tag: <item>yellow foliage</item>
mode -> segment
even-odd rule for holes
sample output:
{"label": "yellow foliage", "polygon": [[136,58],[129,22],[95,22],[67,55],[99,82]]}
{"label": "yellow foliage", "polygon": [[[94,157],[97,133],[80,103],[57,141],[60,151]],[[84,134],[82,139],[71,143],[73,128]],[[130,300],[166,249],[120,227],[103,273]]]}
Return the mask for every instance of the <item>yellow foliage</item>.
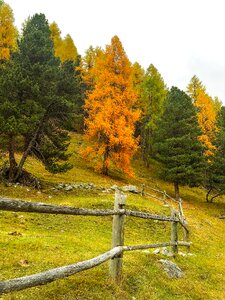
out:
{"label": "yellow foliage", "polygon": [[17,32],[16,28],[13,23],[14,23],[14,19],[12,10],[9,5],[4,3],[0,3],[0,60],[8,60],[10,57],[11,51],[15,50],[17,43],[16,45]]}
{"label": "yellow foliage", "polygon": [[53,41],[54,45],[54,52],[56,57],[60,58],[62,49],[62,43],[61,32],[58,26],[54,21],[49,27],[51,31],[51,37]]}
{"label": "yellow foliage", "polygon": [[71,60],[75,61],[77,57],[78,53],[77,54],[77,49],[70,35],[68,34],[63,40],[61,37],[61,32],[58,26],[54,21],[52,24],[50,24],[51,35],[54,45],[55,56],[59,58],[61,62],[65,62],[67,60]]}
{"label": "yellow foliage", "polygon": [[202,135],[198,138],[202,142],[206,149],[204,155],[209,156],[213,155],[213,150],[216,148],[213,144],[213,139],[214,141],[215,134],[218,130],[216,123],[216,118],[220,109],[220,102],[216,97],[215,101],[207,94],[205,88],[200,81],[195,75],[191,80],[191,82],[188,86],[188,94],[192,97],[194,105],[196,106],[198,110],[197,114],[198,122],[202,132]]}
{"label": "yellow foliage", "polygon": [[62,49],[60,57],[61,61],[64,62],[67,60],[71,60],[75,61],[77,57],[78,53],[77,54],[77,49],[70,35],[68,34],[63,40],[62,45]]}
{"label": "yellow foliage", "polygon": [[216,121],[216,112],[213,106],[213,104],[210,98],[206,93],[200,92],[195,103],[195,105],[199,110],[197,114],[198,118],[198,121],[202,132],[202,136],[199,138],[203,143],[206,147],[205,156],[209,156],[213,154],[212,150],[216,149],[212,142],[214,138],[216,130],[217,132]]}

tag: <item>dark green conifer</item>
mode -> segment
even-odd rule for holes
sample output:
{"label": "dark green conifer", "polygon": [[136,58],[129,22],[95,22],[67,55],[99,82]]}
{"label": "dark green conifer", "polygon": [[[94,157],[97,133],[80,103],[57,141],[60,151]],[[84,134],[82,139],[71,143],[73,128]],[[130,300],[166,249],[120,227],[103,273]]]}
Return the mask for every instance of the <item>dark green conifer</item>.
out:
{"label": "dark green conifer", "polygon": [[202,174],[204,164],[203,149],[201,144],[198,139],[200,132],[198,125],[196,113],[196,108],[193,106],[191,98],[187,94],[175,87],[172,87],[167,97],[165,104],[165,109],[160,122],[158,124],[158,129],[156,133],[156,144],[157,158],[163,163],[163,170],[162,175],[163,179],[167,180],[174,183],[176,199],[179,199],[179,185],[184,185],[195,186],[201,183],[203,179]]}
{"label": "dark green conifer", "polygon": [[225,107],[223,106],[220,111],[217,124],[218,130],[214,143],[216,148],[213,154],[210,158],[208,162],[208,166],[206,174],[207,174],[206,189],[207,187],[206,201],[211,203],[214,199],[220,195],[225,193]]}
{"label": "dark green conifer", "polygon": [[[54,56],[54,49],[48,22],[43,14],[36,14],[27,20],[24,26],[22,36],[19,41],[18,46],[18,52],[14,54],[7,67],[2,68],[0,81],[1,89],[0,97],[1,109],[1,117],[5,123],[5,129],[2,130],[2,134],[7,133],[6,129],[10,126],[8,133],[10,161],[9,176],[11,181],[17,181],[21,175],[24,164],[28,156],[32,154],[42,161],[48,170],[52,172],[56,172],[65,171],[72,166],[65,162],[68,158],[67,150],[69,142],[69,137],[66,129],[71,116],[75,112],[76,104],[74,100],[76,90],[73,85],[75,81],[70,82],[73,75],[74,77],[74,68],[70,73],[68,65],[61,65],[59,59]],[[24,137],[24,150],[20,161],[16,162],[14,155],[16,140],[20,136]]]}

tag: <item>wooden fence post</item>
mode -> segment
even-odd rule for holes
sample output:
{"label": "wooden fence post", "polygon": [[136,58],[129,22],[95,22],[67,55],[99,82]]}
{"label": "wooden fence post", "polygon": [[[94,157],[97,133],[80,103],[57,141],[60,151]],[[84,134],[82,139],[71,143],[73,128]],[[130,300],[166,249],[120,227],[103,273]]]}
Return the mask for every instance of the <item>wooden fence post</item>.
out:
{"label": "wooden fence post", "polygon": [[[112,237],[112,247],[123,246],[124,244],[124,223],[125,215],[115,215],[113,216]],[[119,281],[120,281],[122,272],[122,265],[123,253],[113,258],[110,262],[110,275],[114,280]],[[124,208],[126,203],[126,195],[125,195],[121,192],[117,190],[115,193],[114,210],[116,210]]]}
{"label": "wooden fence post", "polygon": [[[171,242],[173,243],[177,243],[178,241],[178,221],[173,221],[171,224]],[[171,251],[174,257],[178,252],[178,246],[177,244],[172,246],[171,247]],[[172,208],[171,215],[172,217],[176,218],[177,216],[177,212],[173,209]]]}

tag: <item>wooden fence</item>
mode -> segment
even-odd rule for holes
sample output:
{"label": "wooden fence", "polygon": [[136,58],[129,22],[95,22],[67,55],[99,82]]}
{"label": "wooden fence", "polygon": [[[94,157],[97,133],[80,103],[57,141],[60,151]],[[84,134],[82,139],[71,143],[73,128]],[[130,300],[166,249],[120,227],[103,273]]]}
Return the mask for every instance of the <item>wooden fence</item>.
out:
{"label": "wooden fence", "polygon": [[[182,204],[182,200],[180,197],[179,200],[178,200],[172,197],[165,192],[167,191],[162,191],[144,184],[142,184],[142,188],[141,193],[142,196],[146,196],[145,195],[158,200],[166,206],[171,210],[171,214],[175,210],[177,213],[181,222],[182,227],[183,231],[184,240],[189,240],[189,236],[188,223],[185,217],[183,210]],[[151,191],[149,194],[149,190]],[[189,246],[188,251],[190,248]],[[154,192],[154,194],[151,193]]]}
{"label": "wooden fence", "polygon": [[[126,202],[126,195],[116,190],[115,195],[114,209],[95,209],[77,208],[66,206],[60,206],[42,203],[11,199],[0,199],[0,210],[19,212],[55,214],[90,216],[113,216],[112,235],[112,249],[92,259],[61,267],[56,268],[43,272],[18,278],[2,281],[0,281],[0,295],[2,294],[21,290],[40,285],[43,285],[54,281],[60,278],[64,278],[99,265],[110,259],[110,276],[118,282],[121,278],[122,271],[123,253],[127,251],[164,247],[171,246],[171,253],[175,256],[178,251],[178,246],[185,246],[189,248],[191,244],[189,240],[189,230],[187,224],[180,216],[180,212],[172,208],[170,216],[166,216],[137,211],[129,210],[125,208]],[[125,216],[129,216],[166,222],[171,222],[171,238],[169,242],[155,244],[151,244],[130,246],[124,246],[124,222]],[[178,224],[180,224],[184,230],[183,233],[183,241],[178,241]]]}

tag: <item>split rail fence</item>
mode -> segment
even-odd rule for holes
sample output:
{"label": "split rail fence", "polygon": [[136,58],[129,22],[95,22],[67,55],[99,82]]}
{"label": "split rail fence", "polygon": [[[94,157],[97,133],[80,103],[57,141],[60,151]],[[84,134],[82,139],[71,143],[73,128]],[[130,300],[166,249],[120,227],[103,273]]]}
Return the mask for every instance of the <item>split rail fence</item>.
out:
{"label": "split rail fence", "polygon": [[[135,211],[126,209],[126,195],[119,191],[115,191],[114,209],[94,209],[78,208],[66,206],[60,206],[42,203],[11,199],[0,199],[0,210],[18,212],[53,214],[58,214],[80,216],[113,216],[112,233],[112,249],[92,259],[65,266],[52,269],[39,273],[9,280],[0,281],[0,295],[2,294],[25,289],[32,287],[46,284],[54,281],[58,279],[67,277],[79,272],[95,267],[109,260],[110,260],[110,268],[109,272],[111,277],[118,282],[120,281],[122,273],[123,253],[128,251],[164,247],[171,247],[171,252],[174,257],[178,252],[178,246],[185,246],[189,249],[191,243],[189,240],[189,229],[184,217],[181,202],[179,203],[179,211],[171,207],[171,215],[167,216],[152,214],[148,212]],[[130,246],[124,246],[124,224],[125,216],[154,220],[171,223],[171,237],[169,242],[154,244],[150,244]],[[178,227],[179,223],[183,229],[183,241],[178,241]],[[147,194],[142,186],[142,195]],[[163,201],[167,201],[162,197]],[[176,200],[169,196],[171,199]],[[160,201],[162,199],[158,197]]]}

